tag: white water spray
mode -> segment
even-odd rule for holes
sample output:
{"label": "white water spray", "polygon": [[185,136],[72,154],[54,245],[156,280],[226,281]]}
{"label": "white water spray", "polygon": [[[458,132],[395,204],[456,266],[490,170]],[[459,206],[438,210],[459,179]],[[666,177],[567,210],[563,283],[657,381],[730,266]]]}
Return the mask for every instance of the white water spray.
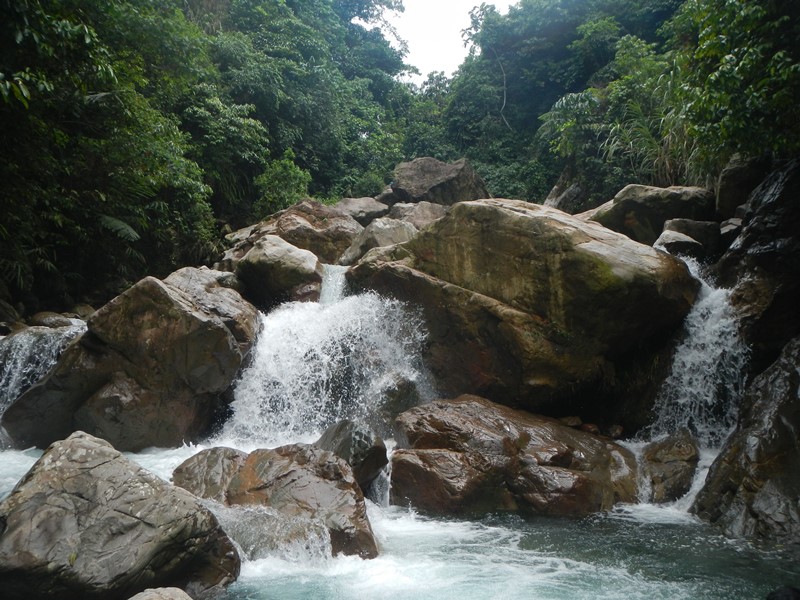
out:
{"label": "white water spray", "polygon": [[694,260],[686,259],[692,273],[702,284],[698,299],[685,321],[685,339],[676,349],[670,374],[662,386],[655,405],[656,418],[646,432],[653,438],[686,429],[693,433],[703,448],[718,448],[735,426],[738,405],[744,386],[744,372],[748,356],[747,348],[739,336],[735,315],[730,303],[730,290],[713,288],[701,277],[700,268]]}
{"label": "white water spray", "polygon": [[0,416],[13,401],[48,372],[55,364],[60,354],[69,342],[86,330],[86,323],[74,318],[70,326],[54,328],[40,327],[31,327],[3,338],[0,342]]}
{"label": "white water spray", "polygon": [[429,399],[433,394],[422,364],[421,349],[425,338],[421,319],[400,302],[370,292],[343,298],[344,270],[333,268],[325,276],[321,303],[288,303],[262,317],[261,329],[252,364],[243,374],[235,389],[232,415],[217,438],[240,447],[262,447],[312,440],[331,424],[344,419],[369,422],[375,417],[388,394],[398,388],[415,389],[422,399]]}

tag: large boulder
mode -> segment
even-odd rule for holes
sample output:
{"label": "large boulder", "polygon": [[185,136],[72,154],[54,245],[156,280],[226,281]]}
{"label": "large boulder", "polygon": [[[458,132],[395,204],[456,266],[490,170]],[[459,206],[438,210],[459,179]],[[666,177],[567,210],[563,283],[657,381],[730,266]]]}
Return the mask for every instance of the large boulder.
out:
{"label": "large boulder", "polygon": [[688,431],[684,430],[660,440],[648,444],[644,449],[642,455],[642,463],[644,475],[648,480],[651,493],[650,501],[656,503],[670,502],[682,497],[690,490],[699,459],[699,449],[697,443]]}
{"label": "large boulder", "polygon": [[[208,280],[214,273],[196,273],[197,281],[206,281],[204,303],[196,303],[191,294],[173,285],[148,276],[95,312],[88,321],[88,332],[67,347],[50,373],[16,400],[3,415],[2,424],[17,446],[43,447],[79,429],[106,439],[119,449],[135,451],[150,446],[173,447],[199,438],[211,425],[254,340],[258,316],[257,311],[230,288],[212,285]],[[175,279],[189,277],[185,271]]]}
{"label": "large boulder", "polygon": [[617,415],[619,391],[628,379],[623,372],[628,363],[645,357],[679,326],[695,299],[698,285],[681,261],[595,224],[578,219],[560,211],[519,201],[493,199],[458,203],[445,216],[409,242],[392,248],[372,250],[346,274],[353,285],[376,289],[421,306],[428,330],[428,363],[441,393],[450,396],[473,393],[553,416],[577,414],[592,422],[601,417],[620,423],[629,431],[645,423],[630,423],[634,411],[627,408]]}
{"label": "large boulder", "polygon": [[386,216],[390,209],[388,205],[378,201],[370,197],[363,197],[359,198],[344,198],[334,205],[336,209],[354,218],[360,224],[365,227],[374,220],[381,217]]}
{"label": "large boulder", "polygon": [[258,240],[236,265],[236,275],[243,282],[245,296],[263,309],[267,309],[286,301],[297,300],[318,301],[322,279],[322,266],[315,254],[310,251],[298,248],[275,235],[265,235]]}
{"label": "large boulder", "polygon": [[52,444],[0,506],[0,577],[4,598],[52,598],[125,599],[149,587],[173,586],[186,589],[193,598],[211,597],[239,575],[239,558],[233,544],[221,529],[215,517],[192,495],[163,481],[129,461],[107,443],[78,431],[66,440]]}
{"label": "large boulder", "polygon": [[363,558],[372,558],[378,555],[377,545],[367,516],[364,498],[349,465],[331,452],[311,445],[296,444],[273,449],[259,449],[251,453],[242,461],[240,456],[229,451],[204,451],[191,458],[176,470],[175,483],[198,495],[224,501],[227,506],[261,506],[273,509],[286,516],[322,523],[328,529],[333,554],[357,555]]}
{"label": "large boulder", "polygon": [[750,194],[764,179],[768,175],[770,168],[770,161],[764,157],[752,158],[747,158],[740,155],[735,155],[721,172],[716,185],[716,208],[717,216],[722,220],[734,217],[738,207],[746,203]]}
{"label": "large boulder", "polygon": [[314,444],[321,449],[330,451],[347,462],[353,470],[354,476],[362,491],[366,490],[388,462],[386,447],[382,439],[368,426],[349,420],[343,420],[329,427]]}
{"label": "large boulder", "polygon": [[410,410],[398,417],[396,424],[398,447],[392,455],[391,498],[395,504],[409,504],[422,511],[434,514],[471,514],[498,511],[516,511],[547,515],[578,516],[609,509],[617,502],[632,502],[636,500],[636,461],[631,452],[614,443],[566,426],[557,421],[514,410],[475,396],[462,396],[453,400],[439,400]]}
{"label": "large boulder", "polygon": [[397,165],[394,172],[394,180],[391,184],[391,194],[383,194],[379,199],[386,204],[405,203],[415,203],[425,201],[438,204],[451,205],[458,202],[491,197],[483,181],[475,172],[467,160],[462,158],[454,163],[446,163],[430,157],[423,157]]}
{"label": "large boulder", "polygon": [[711,468],[703,488],[696,499],[693,510],[699,516],[722,528],[726,534],[736,537],[745,537],[774,546],[800,543],[800,450],[797,433],[800,429],[800,338],[795,338],[785,348],[778,360],[754,380],[745,393],[736,432],[729,438]]}
{"label": "large boulder", "polygon": [[412,224],[391,218],[383,217],[373,221],[356,237],[351,245],[344,253],[338,261],[339,265],[351,265],[363,256],[368,250],[378,247],[383,247],[405,242],[413,238],[419,232]]}
{"label": "large boulder", "polygon": [[714,219],[714,193],[708,189],[696,187],[674,187],[662,188],[632,184],[622,189],[613,199],[597,208],[580,214],[581,218],[597,222],[614,231],[624,234],[634,240],[651,246],[662,232],[665,222],[670,219],[683,218],[702,221]]}
{"label": "large boulder", "polygon": [[336,208],[311,200],[306,200],[273,215],[261,222],[230,234],[226,238],[231,245],[214,268],[227,271],[235,271],[236,265],[263,236],[270,235],[277,236],[298,248],[311,251],[325,264],[334,264],[341,255],[350,245],[355,237],[363,228],[353,217]]}
{"label": "large boulder", "polygon": [[425,201],[415,203],[399,203],[392,206],[388,214],[389,218],[400,220],[409,223],[419,230],[423,229],[435,221],[445,216],[447,210],[446,206]]}
{"label": "large boulder", "polygon": [[733,287],[732,302],[738,313],[743,339],[751,349],[751,371],[758,373],[776,360],[781,350],[789,340],[800,334],[800,257],[800,159],[796,159],[770,174],[752,194],[748,203],[742,232],[717,265],[718,278],[722,286]]}

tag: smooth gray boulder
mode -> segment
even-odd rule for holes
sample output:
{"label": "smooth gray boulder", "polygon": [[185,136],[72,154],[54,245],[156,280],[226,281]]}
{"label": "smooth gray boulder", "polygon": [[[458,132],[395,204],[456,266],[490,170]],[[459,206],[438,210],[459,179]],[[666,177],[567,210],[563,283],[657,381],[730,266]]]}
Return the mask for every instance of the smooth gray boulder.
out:
{"label": "smooth gray boulder", "polygon": [[360,224],[365,227],[374,220],[387,215],[390,207],[386,204],[379,202],[373,198],[369,197],[363,197],[359,198],[344,198],[335,204],[335,208],[352,217]]}
{"label": "smooth gray boulder", "polygon": [[196,497],[163,481],[125,458],[108,443],[79,431],[67,439],[52,444],[0,506],[0,580],[5,598],[83,598],[101,600],[125,599],[147,588],[179,586],[195,599],[215,596],[238,576],[240,563],[235,547],[222,530],[213,514],[200,504]]}
{"label": "smooth gray boulder", "polygon": [[351,245],[337,262],[341,265],[351,265],[373,248],[389,246],[411,240],[419,231],[409,223],[391,218],[383,217],[373,221],[356,237]]}

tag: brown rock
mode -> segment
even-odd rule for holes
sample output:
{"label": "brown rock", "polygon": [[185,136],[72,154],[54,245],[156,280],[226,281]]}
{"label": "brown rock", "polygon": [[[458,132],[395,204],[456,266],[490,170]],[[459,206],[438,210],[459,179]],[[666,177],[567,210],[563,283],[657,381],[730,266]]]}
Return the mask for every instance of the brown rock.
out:
{"label": "brown rock", "polygon": [[736,155],[729,162],[720,174],[716,187],[716,212],[721,219],[726,219],[734,217],[737,207],[746,203],[749,195],[764,179],[768,175],[770,168],[769,161],[762,158],[746,158]]}
{"label": "brown rock", "polygon": [[468,514],[508,510],[553,515],[584,515],[608,509],[617,501],[632,502],[636,497],[636,466],[633,454],[618,445],[568,427],[554,420],[511,409],[474,396],[462,396],[454,400],[440,400],[409,410],[396,420],[398,448],[392,455],[392,503],[410,504],[420,510],[435,514]]}
{"label": "brown rock", "polygon": [[372,248],[383,247],[405,242],[413,238],[419,232],[414,226],[404,221],[384,217],[373,221],[356,237],[351,245],[339,259],[338,264],[343,265],[351,265],[359,259]]}
{"label": "brown rock", "polygon": [[668,219],[683,218],[702,221],[714,219],[714,195],[710,190],[696,187],[677,187],[661,188],[639,185],[628,185],[610,201],[595,209],[582,213],[578,217],[597,222],[614,231],[621,233],[643,244],[652,245],[664,228],[664,224]]}
{"label": "brown rock", "polygon": [[336,209],[354,218],[360,224],[365,227],[374,220],[381,217],[386,216],[389,211],[389,206],[370,197],[363,197],[361,198],[344,198],[334,205]]}
{"label": "brown rock", "polygon": [[686,494],[690,489],[696,470],[699,457],[699,449],[696,442],[687,430],[647,445],[643,452],[643,459],[646,475],[650,479],[652,491],[651,501],[655,503],[662,503],[677,500]]}
{"label": "brown rock", "polygon": [[390,218],[408,222],[419,230],[423,229],[435,221],[445,216],[447,209],[444,205],[431,203],[432,202],[423,201],[416,203],[399,203],[392,206],[388,216]]}
{"label": "brown rock", "polygon": [[314,444],[319,448],[330,451],[348,463],[352,469],[357,482],[362,490],[366,490],[371,482],[376,478],[388,461],[385,443],[370,428],[346,419],[328,428]]}
{"label": "brown rock", "polygon": [[195,495],[199,497],[213,500],[222,504],[227,504],[227,490],[231,480],[241,468],[247,459],[247,453],[235,449],[223,447],[215,447],[198,453],[186,460],[173,471],[172,482],[177,486],[190,491]]}
{"label": "brown rock", "polygon": [[[643,357],[642,348],[654,346],[679,326],[694,300],[698,285],[681,261],[601,227],[556,210],[519,201],[493,199],[458,203],[448,214],[405,245],[371,252],[346,274],[354,286],[371,288],[421,306],[428,330],[428,362],[441,392],[454,395],[467,391],[502,402],[511,397],[516,405],[538,412],[562,414],[568,410],[587,418],[629,419],[614,413],[620,395],[616,377],[630,353]],[[620,421],[627,429],[634,430],[643,424]],[[607,405],[601,393],[609,389]],[[585,400],[586,396],[596,398],[594,405]],[[586,414],[588,404],[597,411]],[[569,398],[581,398],[571,405]],[[627,407],[626,415],[636,413]]]}
{"label": "brown rock", "polygon": [[380,200],[389,204],[402,203],[414,203],[425,201],[437,204],[450,205],[459,202],[491,197],[483,181],[474,171],[466,159],[462,159],[450,164],[428,157],[424,157],[398,164],[394,172],[394,180],[391,185],[392,195],[389,199],[382,195]]}
{"label": "brown rock", "polygon": [[3,594],[10,598],[126,598],[148,587],[174,586],[186,589],[195,599],[210,596],[235,579],[239,572],[239,558],[233,545],[220,528],[214,516],[190,494],[165,482],[130,462],[104,441],[79,432],[49,448],[0,506],[0,520],[3,524],[0,540],[0,579],[3,583]]}

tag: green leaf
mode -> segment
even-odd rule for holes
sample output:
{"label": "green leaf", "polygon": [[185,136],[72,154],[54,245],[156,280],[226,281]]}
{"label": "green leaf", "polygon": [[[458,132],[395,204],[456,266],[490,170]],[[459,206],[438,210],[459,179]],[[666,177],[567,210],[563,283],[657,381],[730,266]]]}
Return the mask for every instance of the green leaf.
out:
{"label": "green leaf", "polygon": [[124,241],[133,242],[140,240],[140,235],[129,225],[123,221],[114,217],[107,215],[101,215],[99,221],[102,227],[112,232]]}

